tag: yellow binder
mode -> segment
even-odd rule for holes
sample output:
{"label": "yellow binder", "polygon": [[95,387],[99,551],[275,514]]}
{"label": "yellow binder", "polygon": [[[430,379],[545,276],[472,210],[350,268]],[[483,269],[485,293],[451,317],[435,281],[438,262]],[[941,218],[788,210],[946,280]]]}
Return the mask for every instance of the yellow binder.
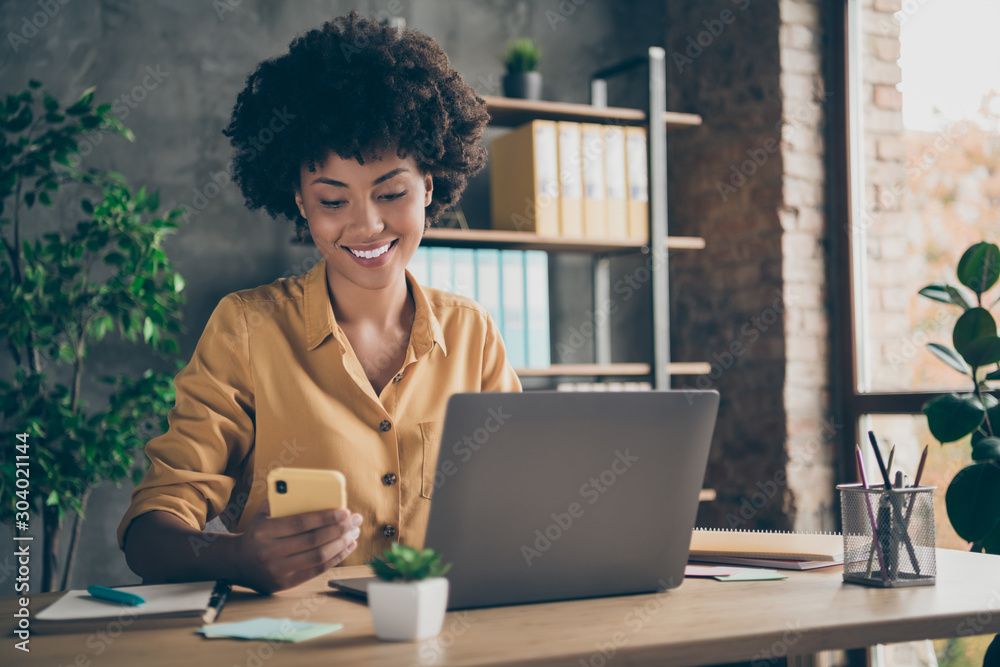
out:
{"label": "yellow binder", "polygon": [[647,150],[646,129],[642,127],[626,127],[626,174],[628,186],[628,229],[629,237],[639,243],[649,243],[649,204]]}
{"label": "yellow binder", "polygon": [[603,125],[582,122],[581,127],[582,139],[584,235],[590,238],[608,238],[607,207],[604,174],[604,156]]}
{"label": "yellow binder", "polygon": [[494,139],[490,145],[490,172],[492,228],[532,232],[547,236],[559,236],[559,226],[557,138],[555,121],[534,120]]}
{"label": "yellow binder", "polygon": [[623,240],[629,239],[627,191],[625,135],[624,127],[613,125],[604,125],[605,175],[607,203],[608,234],[611,238]]}
{"label": "yellow binder", "polygon": [[583,192],[581,154],[581,131],[579,123],[566,121],[557,121],[558,139],[559,183],[560,231],[562,236],[578,238],[584,236],[582,200]]}

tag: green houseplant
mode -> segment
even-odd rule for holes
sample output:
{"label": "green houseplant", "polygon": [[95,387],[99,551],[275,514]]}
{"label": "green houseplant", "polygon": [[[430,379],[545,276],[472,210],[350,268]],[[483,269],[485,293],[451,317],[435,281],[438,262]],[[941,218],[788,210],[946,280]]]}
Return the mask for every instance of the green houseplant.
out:
{"label": "green houseplant", "polygon": [[989,309],[1000,303],[999,297],[986,308],[984,296],[1000,279],[1000,250],[996,244],[980,242],[967,249],[958,263],[957,274],[960,283],[975,295],[972,301],[961,287],[948,284],[932,284],[920,290],[920,294],[930,299],[956,306],[963,311],[954,327],[951,347],[935,343],[928,344],[929,350],[952,368],[968,377],[972,385],[970,392],[945,394],[929,400],[923,407],[931,433],[941,443],[954,442],[971,434],[972,458],[974,462],[955,475],[946,492],[946,503],[949,520],[959,536],[972,544],[972,550],[1000,554],[1000,420],[1000,402],[990,388],[993,382],[1000,381],[1000,339],[997,335],[997,324]]}
{"label": "green houseplant", "polygon": [[[161,246],[165,235],[175,230],[182,208],[158,218],[158,193],[132,193],[121,174],[93,169],[79,170],[81,142],[97,143],[101,132],[134,140],[132,133],[110,114],[111,104],[92,105],[93,87],[66,109],[33,79],[28,89],[0,100],[0,236],[4,245],[0,253],[0,317],[13,372],[0,379],[0,496],[0,521],[11,525],[16,535],[34,532],[33,514],[43,519],[42,589],[66,588],[75,556],[78,537],[89,493],[105,480],[139,479],[143,473],[133,452],[158,431],[166,428],[166,414],[174,401],[172,373],[147,370],[137,376],[102,377],[109,393],[104,407],[91,409],[81,397],[86,359],[92,345],[113,332],[130,341],[140,340],[163,358],[177,352],[184,282],[169,262]],[[67,509],[77,514],[61,582],[57,577],[60,529]],[[83,213],[69,230],[61,222],[72,209]],[[60,195],[58,207],[53,198],[63,185],[74,185],[68,196]],[[53,210],[34,209],[36,203]]]}
{"label": "green houseplant", "polygon": [[537,69],[541,53],[540,49],[528,38],[510,40],[503,61],[507,71],[503,79],[504,94],[508,97],[536,100],[541,99],[542,87],[543,82],[541,73]]}
{"label": "green houseplant", "polygon": [[405,641],[422,640],[439,634],[445,617],[448,595],[448,580],[443,576],[450,568],[450,564],[442,565],[441,555],[431,549],[418,550],[394,542],[382,556],[377,556],[369,563],[379,580],[370,583],[367,590],[368,602],[377,636],[382,640]]}

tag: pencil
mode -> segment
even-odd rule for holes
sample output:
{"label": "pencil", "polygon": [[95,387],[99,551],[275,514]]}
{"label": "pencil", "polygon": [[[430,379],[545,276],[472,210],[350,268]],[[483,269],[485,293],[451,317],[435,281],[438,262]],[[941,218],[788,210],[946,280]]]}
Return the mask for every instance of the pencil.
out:
{"label": "pencil", "polygon": [[[885,560],[878,534],[874,511],[869,494],[865,493],[865,500],[872,530],[872,538],[875,550],[877,551],[881,576],[883,582],[889,581],[885,567]],[[863,489],[867,490],[869,488],[863,462],[863,457],[859,446],[856,446],[856,457]],[[869,560],[869,572],[870,574],[871,554]]]}
{"label": "pencil", "polygon": [[877,463],[884,482],[885,488],[887,490],[891,490],[892,486],[882,457],[879,448],[878,444],[873,431],[869,430],[868,435],[873,447]]}

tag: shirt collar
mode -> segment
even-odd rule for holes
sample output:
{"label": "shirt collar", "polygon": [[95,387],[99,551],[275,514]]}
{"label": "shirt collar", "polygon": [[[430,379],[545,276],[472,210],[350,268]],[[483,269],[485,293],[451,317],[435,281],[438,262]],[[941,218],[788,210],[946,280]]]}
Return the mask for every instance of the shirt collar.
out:
{"label": "shirt collar", "polygon": [[[339,338],[337,326],[329,296],[327,280],[325,257],[304,275],[305,314],[306,324],[306,342],[308,350],[313,350],[330,335]],[[419,356],[428,352],[436,342],[446,356],[447,351],[441,326],[431,307],[428,299],[422,288],[408,270],[404,270],[407,282],[414,300],[415,308],[414,321],[411,330],[411,340],[415,353]]]}

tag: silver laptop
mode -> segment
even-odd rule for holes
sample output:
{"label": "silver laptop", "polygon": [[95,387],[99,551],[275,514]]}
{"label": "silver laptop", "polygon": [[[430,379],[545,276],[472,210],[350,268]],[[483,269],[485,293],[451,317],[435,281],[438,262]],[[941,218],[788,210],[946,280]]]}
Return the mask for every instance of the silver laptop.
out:
{"label": "silver laptop", "polygon": [[[462,393],[451,396],[447,406],[425,546],[441,552],[444,562],[452,562],[448,610],[652,592],[681,584],[719,403],[719,392],[687,390],[628,392],[583,392]],[[369,579],[331,580],[329,585],[351,594],[363,595]]]}

